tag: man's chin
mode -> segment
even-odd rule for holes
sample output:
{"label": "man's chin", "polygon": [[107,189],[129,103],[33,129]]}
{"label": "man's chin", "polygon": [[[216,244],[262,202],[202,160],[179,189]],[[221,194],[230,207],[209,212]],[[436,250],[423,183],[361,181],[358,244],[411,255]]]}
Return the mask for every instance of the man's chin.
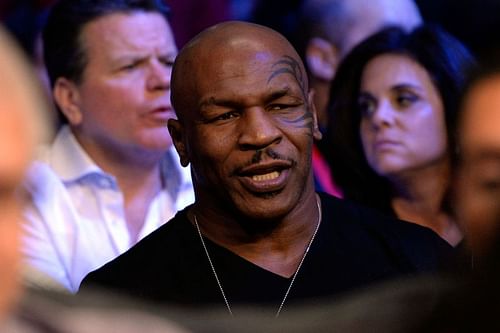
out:
{"label": "man's chin", "polygon": [[293,208],[291,204],[287,204],[287,201],[283,194],[282,190],[273,192],[258,193],[253,195],[238,207],[241,213],[249,219],[258,220],[269,220],[280,219],[289,212]]}
{"label": "man's chin", "polygon": [[172,140],[168,132],[166,134],[159,130],[152,130],[140,139],[140,145],[147,149],[147,150],[163,152],[171,148],[173,144]]}

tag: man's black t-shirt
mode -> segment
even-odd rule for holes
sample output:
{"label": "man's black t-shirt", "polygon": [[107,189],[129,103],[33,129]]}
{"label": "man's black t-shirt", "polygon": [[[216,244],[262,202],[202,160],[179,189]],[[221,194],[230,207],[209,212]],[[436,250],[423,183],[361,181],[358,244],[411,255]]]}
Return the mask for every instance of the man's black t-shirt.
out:
{"label": "man's black t-shirt", "polygon": [[[429,229],[413,224],[389,218],[347,201],[337,199],[325,194],[320,194],[322,206],[322,221],[315,239],[295,280],[286,301],[286,305],[299,301],[311,302],[343,293],[385,279],[438,270],[451,255],[454,249]],[[82,283],[81,289],[98,286],[112,289],[116,291],[154,301],[188,305],[206,305],[210,304],[224,306],[224,301],[196,229],[187,219],[187,208],[177,214],[172,220],[155,231],[125,253],[87,276]],[[282,277],[259,267],[205,238],[205,242],[227,298],[230,304],[260,304],[278,308],[292,279]]]}

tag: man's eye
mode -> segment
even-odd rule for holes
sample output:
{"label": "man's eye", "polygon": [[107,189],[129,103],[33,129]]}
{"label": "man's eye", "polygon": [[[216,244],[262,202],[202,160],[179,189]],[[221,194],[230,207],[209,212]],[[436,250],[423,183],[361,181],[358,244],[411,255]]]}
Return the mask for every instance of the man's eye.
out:
{"label": "man's eye", "polygon": [[215,120],[228,120],[237,117],[239,114],[237,112],[233,111],[229,112],[228,112],[216,117]]}
{"label": "man's eye", "polygon": [[139,63],[137,62],[133,62],[135,63],[130,63],[125,65],[120,68],[125,71],[129,71],[134,69],[138,67]]}
{"label": "man's eye", "polygon": [[172,67],[174,63],[174,60],[173,59],[165,58],[161,58],[160,61],[162,64],[168,67]]}
{"label": "man's eye", "polygon": [[284,104],[274,104],[269,107],[269,110],[281,110],[291,107],[290,105]]}

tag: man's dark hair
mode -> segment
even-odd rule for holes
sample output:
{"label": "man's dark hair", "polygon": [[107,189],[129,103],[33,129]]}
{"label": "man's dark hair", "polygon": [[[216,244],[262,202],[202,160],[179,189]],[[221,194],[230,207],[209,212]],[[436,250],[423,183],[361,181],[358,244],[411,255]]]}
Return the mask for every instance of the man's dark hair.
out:
{"label": "man's dark hair", "polygon": [[[164,0],[58,0],[49,13],[43,32],[44,61],[52,88],[59,77],[64,77],[78,84],[82,81],[83,73],[88,61],[85,50],[82,44],[81,33],[84,27],[89,23],[103,16],[115,13],[148,12],[157,12],[167,18],[170,11]],[[67,123],[67,119],[57,106],[58,110],[58,121],[62,124]]]}
{"label": "man's dark hair", "polygon": [[139,11],[150,12],[157,12],[166,17],[169,13],[169,8],[164,2],[164,0],[59,0],[53,7],[50,13],[45,27],[43,31],[44,59],[52,87],[59,77],[64,77],[77,83],[81,82],[83,72],[88,60],[82,45],[80,35],[85,25],[103,16],[115,13],[127,13]]}

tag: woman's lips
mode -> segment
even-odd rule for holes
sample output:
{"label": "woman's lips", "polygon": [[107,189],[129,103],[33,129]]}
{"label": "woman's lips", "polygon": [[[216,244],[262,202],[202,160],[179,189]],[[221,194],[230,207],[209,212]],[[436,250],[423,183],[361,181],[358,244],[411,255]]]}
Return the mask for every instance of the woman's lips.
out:
{"label": "woman's lips", "polygon": [[391,150],[399,147],[401,144],[400,142],[392,140],[379,140],[375,142],[374,147],[375,151]]}

